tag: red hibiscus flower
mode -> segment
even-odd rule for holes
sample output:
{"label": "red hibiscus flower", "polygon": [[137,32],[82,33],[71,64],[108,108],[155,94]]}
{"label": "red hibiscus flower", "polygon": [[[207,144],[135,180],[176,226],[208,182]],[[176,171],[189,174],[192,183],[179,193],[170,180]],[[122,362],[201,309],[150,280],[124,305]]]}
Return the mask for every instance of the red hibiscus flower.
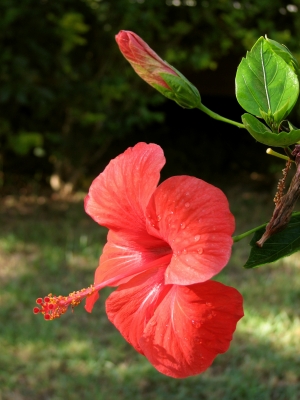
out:
{"label": "red hibiscus flower", "polygon": [[106,310],[109,319],[133,347],[147,358],[158,371],[171,377],[182,378],[201,373],[209,367],[217,355],[228,350],[238,320],[243,316],[242,297],[235,289],[211,280],[228,262],[231,252],[234,219],[229,210],[226,197],[219,189],[199,179],[188,176],[173,176],[157,186],[165,159],[161,148],[154,144],[139,143],[110,162],[106,169],[94,181],[85,200],[85,211],[98,223],[109,228],[108,239],[96,271],[94,286],[66,296],[48,296],[36,302],[41,306],[34,309],[35,313],[43,313],[46,319],[53,319],[64,313],[69,305],[75,306],[86,296],[86,311],[91,311],[98,296],[98,291],[105,286],[118,286],[117,290],[110,295],[106,302]]}

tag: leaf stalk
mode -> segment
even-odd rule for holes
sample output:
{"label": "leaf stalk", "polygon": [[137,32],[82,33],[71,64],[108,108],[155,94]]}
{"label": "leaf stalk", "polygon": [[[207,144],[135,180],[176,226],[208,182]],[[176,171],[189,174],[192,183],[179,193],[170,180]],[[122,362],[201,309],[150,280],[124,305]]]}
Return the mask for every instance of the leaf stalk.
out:
{"label": "leaf stalk", "polygon": [[217,120],[227,123],[237,126],[239,128],[244,128],[245,130],[245,126],[241,123],[225,118],[214,112],[209,109],[201,103],[200,106],[198,106],[199,109],[211,117]]}
{"label": "leaf stalk", "polygon": [[235,243],[254,233],[260,229],[266,226],[268,224],[266,223],[263,224],[250,230],[243,233],[239,235],[233,236],[232,238],[234,243]]}

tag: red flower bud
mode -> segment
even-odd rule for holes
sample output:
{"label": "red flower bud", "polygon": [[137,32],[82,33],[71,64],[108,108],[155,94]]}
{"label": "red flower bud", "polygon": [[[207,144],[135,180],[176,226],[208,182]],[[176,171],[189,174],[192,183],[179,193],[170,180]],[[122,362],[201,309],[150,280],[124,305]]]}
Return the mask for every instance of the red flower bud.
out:
{"label": "red flower bud", "polygon": [[119,45],[120,50],[124,56],[130,63],[138,75],[144,80],[152,86],[154,83],[169,89],[171,89],[160,76],[161,73],[167,73],[172,75],[179,76],[178,74],[149,47],[147,43],[142,40],[139,36],[132,32],[121,30],[116,37],[117,44]]}
{"label": "red flower bud", "polygon": [[185,108],[193,108],[198,107],[201,103],[200,95],[198,91],[180,72],[163,60],[137,35],[130,31],[120,31],[118,35],[116,35],[116,40],[121,52],[131,65],[139,76],[149,84],[159,91],[168,98],[174,100],[181,106]]}

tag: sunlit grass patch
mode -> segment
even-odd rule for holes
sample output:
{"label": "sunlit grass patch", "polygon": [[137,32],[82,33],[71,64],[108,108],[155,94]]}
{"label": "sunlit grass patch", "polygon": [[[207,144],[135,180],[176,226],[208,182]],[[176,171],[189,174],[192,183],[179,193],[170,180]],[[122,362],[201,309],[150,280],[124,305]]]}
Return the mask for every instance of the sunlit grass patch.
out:
{"label": "sunlit grass patch", "polygon": [[261,342],[265,342],[270,344],[275,349],[279,352],[287,352],[288,350],[295,351],[299,345],[300,331],[300,318],[297,316],[289,316],[284,310],[278,313],[270,312],[265,315],[259,313],[259,310],[255,309],[248,309],[246,311],[246,318],[240,323],[239,332],[250,334],[253,339],[257,339]]}

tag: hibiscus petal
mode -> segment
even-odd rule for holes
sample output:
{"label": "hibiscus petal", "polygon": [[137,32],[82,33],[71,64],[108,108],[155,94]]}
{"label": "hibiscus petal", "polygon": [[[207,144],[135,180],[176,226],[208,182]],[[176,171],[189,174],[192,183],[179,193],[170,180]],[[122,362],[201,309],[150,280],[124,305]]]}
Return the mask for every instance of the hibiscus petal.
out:
{"label": "hibiscus petal", "polygon": [[100,258],[100,263],[95,274],[95,284],[116,278],[112,286],[116,286],[120,284],[120,279],[132,278],[136,274],[145,271],[149,268],[167,266],[170,261],[172,256],[170,247],[162,240],[149,235],[148,241],[146,242],[135,240],[130,240],[122,231],[122,234],[111,231],[109,231],[108,237],[108,241],[104,247],[103,252]]}
{"label": "hibiscus petal", "polygon": [[157,186],[160,176],[160,171],[165,163],[165,159],[162,150],[159,146],[154,144],[139,143],[133,147],[130,148],[110,162],[103,172],[94,180],[85,199],[85,210],[96,222],[110,229],[132,231],[136,233],[145,231],[145,222],[144,211],[148,203],[150,197]]}
{"label": "hibiscus petal", "polygon": [[139,352],[145,355],[152,364],[162,373],[176,378],[182,378],[201,373],[209,367],[217,355],[224,352],[228,349],[238,321],[243,315],[242,296],[235,289],[214,281],[189,286],[167,285],[163,284],[164,269],[153,269],[135,277],[110,295],[106,302],[106,309],[109,320],[114,324],[128,342]]}
{"label": "hibiscus petal", "polygon": [[232,234],[235,227],[234,218],[229,209],[227,198],[221,190],[195,177],[183,176],[177,176],[168,179],[158,186],[153,195],[146,210],[148,232],[152,235],[163,239],[171,246],[174,255],[165,273],[165,283],[169,284],[188,285],[203,282],[215,275],[226,265],[230,257],[232,242]]}
{"label": "hibiscus petal", "polygon": [[165,294],[171,289],[170,285],[166,286],[163,284],[164,278],[164,268],[154,268],[135,277],[127,283],[122,285],[114,292],[109,296],[106,302],[106,310],[108,318],[117,328],[128,342],[139,352],[144,354],[139,344],[140,339],[148,322],[153,315],[155,309]]}
{"label": "hibiscus petal", "polygon": [[[141,233],[140,237],[133,239],[130,233],[109,231],[108,236],[108,241],[103,249],[103,253],[100,258],[100,263],[95,273],[94,284],[104,286],[117,286],[128,281],[141,272],[157,267],[164,267],[164,270],[170,262],[172,255],[170,246],[162,240],[149,235],[147,232]],[[94,304],[100,297],[95,294],[87,298],[86,303],[86,310],[91,312]]]}
{"label": "hibiscus petal", "polygon": [[214,281],[209,281],[204,283],[193,285],[187,287],[174,285],[157,307],[153,316],[146,325],[143,335],[139,342],[141,350],[156,369],[162,373],[175,378],[183,378],[201,373],[209,367],[217,355],[228,350],[237,322],[243,316],[242,297],[235,289]]}
{"label": "hibiscus petal", "polygon": [[85,310],[91,313],[94,306],[94,305],[99,298],[99,294],[98,291],[96,291],[86,298]]}

